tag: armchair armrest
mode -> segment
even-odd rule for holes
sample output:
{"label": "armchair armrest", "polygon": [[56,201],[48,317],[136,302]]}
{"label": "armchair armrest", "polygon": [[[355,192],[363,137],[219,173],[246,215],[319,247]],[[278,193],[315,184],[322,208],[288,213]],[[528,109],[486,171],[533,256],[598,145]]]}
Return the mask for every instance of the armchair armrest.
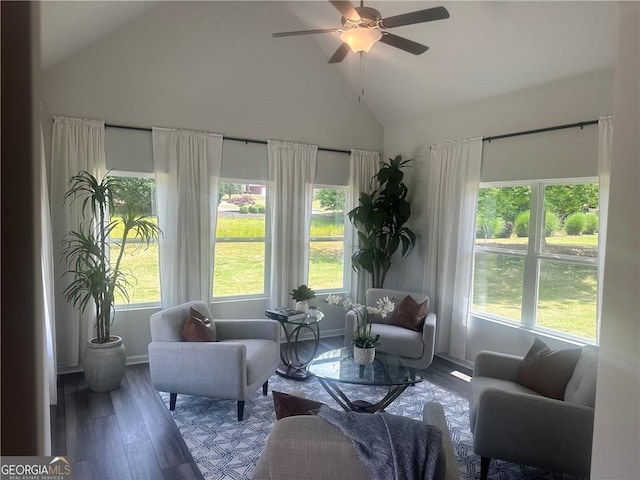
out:
{"label": "armchair armrest", "polygon": [[522,357],[494,352],[484,351],[480,351],[477,355],[474,364],[473,376],[484,376],[511,381],[515,381]]}
{"label": "armchair armrest", "polygon": [[593,408],[532,394],[494,389],[488,389],[479,399],[476,422],[474,433],[474,453],[489,458],[498,458],[517,463],[542,466],[553,470],[588,475],[590,463],[594,412]]}
{"label": "armchair armrest", "polygon": [[265,339],[272,340],[276,342],[280,342],[280,323],[274,320],[266,319],[256,319],[252,320],[238,319],[224,319],[222,320],[214,320],[218,336],[220,340],[243,339]]}
{"label": "armchair armrest", "polygon": [[[246,372],[246,345],[237,343],[201,342],[151,342],[148,347],[151,383],[157,390],[169,392],[203,396],[212,396],[222,398],[241,398],[247,383]],[[231,376],[228,372],[237,372]],[[220,382],[223,377],[225,382]]]}
{"label": "armchair armrest", "polygon": [[332,425],[317,416],[309,415],[288,417],[277,421],[268,436],[265,448],[269,452],[267,457],[269,477],[273,479],[304,479],[308,480],[325,479],[345,480],[370,478],[365,468],[359,459],[352,442],[349,438],[342,434],[338,427]]}
{"label": "armchair armrest", "polygon": [[423,330],[423,337],[424,349],[423,358],[430,358],[429,365],[433,359],[435,351],[436,329],[436,314],[432,312],[427,314],[424,325]]}

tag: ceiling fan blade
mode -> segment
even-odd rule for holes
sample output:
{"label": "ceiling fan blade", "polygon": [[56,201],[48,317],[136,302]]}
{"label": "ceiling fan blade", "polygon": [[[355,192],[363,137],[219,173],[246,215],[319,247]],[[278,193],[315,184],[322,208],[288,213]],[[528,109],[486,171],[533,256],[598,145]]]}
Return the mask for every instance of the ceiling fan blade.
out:
{"label": "ceiling fan blade", "polygon": [[350,48],[348,44],[343,42],[334,53],[329,60],[328,63],[338,63],[344,60],[344,59],[349,52]]}
{"label": "ceiling fan blade", "polygon": [[355,21],[360,21],[361,18],[359,14],[351,3],[350,1],[330,1],[330,2],[341,14],[344,18]]}
{"label": "ceiling fan blade", "polygon": [[381,19],[381,24],[382,28],[394,28],[400,26],[408,25],[444,19],[449,18],[449,13],[445,7],[442,6],[408,13]]}
{"label": "ceiling fan blade", "polygon": [[330,28],[328,29],[316,29],[312,30],[294,31],[284,32],[272,33],[272,37],[283,37],[301,35],[311,34],[326,33],[335,33],[341,30],[337,28]]}
{"label": "ceiling fan blade", "polygon": [[383,32],[383,35],[379,41],[380,42],[398,48],[407,52],[415,55],[419,55],[427,51],[430,47],[413,41],[387,32]]}

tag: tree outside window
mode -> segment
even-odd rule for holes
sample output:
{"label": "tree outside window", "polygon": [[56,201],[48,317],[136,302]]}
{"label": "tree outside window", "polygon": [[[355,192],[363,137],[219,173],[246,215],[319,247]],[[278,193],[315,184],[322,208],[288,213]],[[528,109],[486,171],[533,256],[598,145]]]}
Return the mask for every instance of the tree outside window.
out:
{"label": "tree outside window", "polygon": [[309,276],[308,283],[314,290],[344,290],[344,209],[346,192],[344,187],[322,186],[313,189],[312,216],[310,230]]}
{"label": "tree outside window", "polygon": [[261,184],[224,181],[219,183],[220,199],[218,203],[214,260],[213,298],[264,295],[266,291],[265,267],[266,259],[266,185]]}
{"label": "tree outside window", "polygon": [[[124,255],[121,262],[121,269],[131,274],[131,286],[128,291],[130,299],[128,303],[122,296],[116,295],[115,305],[120,307],[134,304],[138,306],[142,304],[157,304],[161,302],[158,248],[158,243],[151,243],[148,248],[142,248],[135,238],[131,238],[127,242]],[[119,190],[114,199],[114,208],[116,212],[125,199],[130,206],[136,209],[138,213],[151,216],[157,223],[157,217],[155,211],[155,180],[150,176],[136,176],[111,174],[118,178]],[[113,232],[114,238],[120,238],[121,227],[117,226]],[[114,257],[110,261],[115,262]]]}
{"label": "tree outside window", "polygon": [[569,183],[552,183],[532,182],[527,185],[488,185],[480,187],[477,211],[474,277],[471,308],[473,313],[519,322],[565,335],[596,341],[597,262],[598,248],[598,184],[587,181],[577,181]]}

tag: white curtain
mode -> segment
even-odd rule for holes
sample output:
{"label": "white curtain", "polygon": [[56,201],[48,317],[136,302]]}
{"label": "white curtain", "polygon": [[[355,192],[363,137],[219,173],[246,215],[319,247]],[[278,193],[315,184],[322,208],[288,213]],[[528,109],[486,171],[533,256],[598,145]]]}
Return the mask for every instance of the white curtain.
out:
{"label": "white curtain", "polygon": [[100,179],[105,173],[105,149],[104,145],[105,131],[104,121],[59,117],[54,117],[52,141],[52,177],[51,200],[53,242],[55,254],[54,270],[55,310],[55,327],[57,364],[67,366],[79,366],[83,349],[93,330],[94,318],[93,307],[90,302],[83,315],[64,299],[63,290],[71,282],[68,276],[63,276],[66,268],[60,253],[61,243],[65,234],[72,230],[77,230],[82,220],[81,211],[81,201],[63,206],[63,198],[68,188],[69,178],[84,170]]}
{"label": "white curtain", "polygon": [[157,196],[159,225],[163,233],[159,240],[159,248],[162,306],[167,307],[193,300],[201,300],[209,304],[212,296],[213,260],[217,205],[222,153],[222,135],[208,133],[158,128],[153,128],[153,154]]}
{"label": "white curtain", "polygon": [[437,318],[437,352],[446,352],[455,357],[464,359],[466,352],[467,319],[472,275],[476,206],[480,175],[482,151],[482,138],[476,138],[431,146],[430,162],[427,168],[427,222],[425,288],[431,299]]}
{"label": "white curtain", "polygon": [[606,238],[609,203],[609,191],[612,149],[613,125],[613,115],[599,117],[599,144],[598,167],[599,191],[599,204],[598,255],[598,282],[597,315],[597,337],[599,340],[600,325],[602,305],[602,287],[603,283],[605,266]]}
{"label": "white curtain", "polygon": [[271,199],[271,215],[270,224],[272,241],[270,267],[270,303],[272,307],[288,306],[291,300],[289,294],[291,290],[306,282],[308,275],[309,243],[312,196],[316,168],[317,146],[269,140],[268,145],[268,166],[271,185],[268,194]]}
{"label": "white curtain", "polygon": [[[345,214],[358,206],[360,193],[370,193],[372,189],[378,186],[377,179],[372,185],[372,178],[379,170],[381,161],[379,152],[356,150],[351,150],[350,159],[349,189],[345,207]],[[372,286],[372,278],[370,273],[363,270],[356,272],[351,268],[349,289],[351,298],[364,303],[366,290]],[[359,246],[357,231],[349,219],[345,217],[345,232],[347,248],[347,263],[352,266],[350,257]]]}

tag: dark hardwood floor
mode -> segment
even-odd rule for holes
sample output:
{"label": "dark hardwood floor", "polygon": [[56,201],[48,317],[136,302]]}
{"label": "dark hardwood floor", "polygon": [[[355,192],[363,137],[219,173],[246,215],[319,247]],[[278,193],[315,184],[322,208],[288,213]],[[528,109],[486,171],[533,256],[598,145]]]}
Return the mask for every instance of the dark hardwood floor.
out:
{"label": "dark hardwood floor", "polygon": [[107,393],[96,393],[89,391],[82,373],[61,375],[58,382],[58,405],[52,409],[52,454],[66,457],[71,463],[75,479],[116,479],[120,480],[165,479],[203,479],[169,412],[157,392],[150,385],[148,364],[140,364],[127,367],[124,381],[119,388]]}
{"label": "dark hardwood floor", "polygon": [[[150,383],[148,364],[127,366],[125,379],[119,389],[106,393],[96,393],[89,391],[82,373],[61,375],[58,380],[58,405],[51,408],[52,440],[52,454],[65,457],[72,463],[73,478],[79,480],[118,480],[203,479],[167,408]],[[454,370],[470,376],[470,371],[439,358],[435,358],[431,366],[422,373],[425,380],[468,399],[468,382],[451,375]],[[318,353],[342,346],[343,337],[332,337],[321,340]],[[311,342],[302,342],[302,348],[312,352]]]}

